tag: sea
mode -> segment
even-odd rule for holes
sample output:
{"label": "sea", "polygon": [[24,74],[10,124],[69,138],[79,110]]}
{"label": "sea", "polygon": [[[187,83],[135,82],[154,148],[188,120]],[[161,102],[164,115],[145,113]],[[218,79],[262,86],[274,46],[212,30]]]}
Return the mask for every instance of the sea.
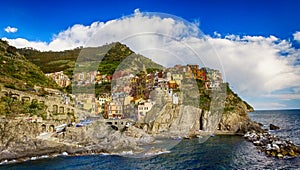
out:
{"label": "sea", "polygon": [[[86,170],[91,169],[162,169],[214,169],[220,170],[225,169],[287,169],[300,169],[300,157],[294,158],[279,159],[271,157],[267,157],[264,153],[260,152],[252,143],[248,142],[241,136],[216,136],[211,137],[203,143],[199,139],[185,140],[180,141],[177,145],[169,150],[169,152],[150,157],[136,158],[124,156],[112,155],[100,155],[78,156],[60,156],[53,158],[41,159],[12,164],[0,165],[0,169],[30,170],[47,169],[65,169],[69,170],[84,169]],[[262,123],[266,129],[271,123],[280,127],[280,130],[269,132],[271,133],[294,142],[295,144],[300,145],[300,110],[271,110],[267,111],[255,111],[248,114],[252,120]]]}

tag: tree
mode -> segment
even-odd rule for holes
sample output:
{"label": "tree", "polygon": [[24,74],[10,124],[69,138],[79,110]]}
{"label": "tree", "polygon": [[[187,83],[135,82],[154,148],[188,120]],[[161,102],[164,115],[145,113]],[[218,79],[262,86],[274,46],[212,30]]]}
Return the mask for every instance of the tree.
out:
{"label": "tree", "polygon": [[39,117],[43,117],[41,118],[46,119],[47,116],[46,111],[46,105],[43,103],[39,103],[36,101],[32,101],[32,102],[25,105],[26,112],[29,113],[30,116],[34,116],[35,115]]}
{"label": "tree", "polygon": [[17,48],[12,46],[8,46],[7,51],[7,52],[12,54],[16,54],[17,50]]}
{"label": "tree", "polygon": [[6,93],[5,96],[2,97],[0,101],[0,105],[2,109],[0,110],[0,114],[3,115],[8,118],[13,118],[21,114],[25,114],[25,111],[24,106],[23,106],[21,101],[16,99],[12,96],[16,95],[10,92],[8,93]]}

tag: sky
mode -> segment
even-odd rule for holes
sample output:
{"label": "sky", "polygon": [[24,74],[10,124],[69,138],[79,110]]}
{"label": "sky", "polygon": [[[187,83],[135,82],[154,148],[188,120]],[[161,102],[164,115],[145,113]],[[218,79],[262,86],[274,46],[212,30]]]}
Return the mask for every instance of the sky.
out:
{"label": "sky", "polygon": [[[170,65],[177,60],[185,63],[198,62],[203,65],[221,70],[225,80],[231,84],[231,88],[256,109],[289,109],[300,108],[300,15],[299,10],[300,2],[289,0],[285,1],[267,0],[224,1],[218,0],[184,1],[165,0],[161,1],[156,0],[104,1],[62,1],[53,0],[48,2],[38,1],[30,1],[13,0],[1,2],[0,8],[1,12],[0,21],[0,38],[7,40],[10,44],[19,48],[26,47],[32,47],[43,51],[48,50],[56,51],[75,48],[79,46],[98,45],[113,41],[121,41],[134,50],[156,61],[158,56],[162,55],[160,62],[165,63],[171,59]],[[144,14],[148,12],[158,12],[156,13]],[[197,58],[192,54],[199,54]],[[134,36],[128,38],[128,34]],[[174,37],[173,41],[169,37]]]}

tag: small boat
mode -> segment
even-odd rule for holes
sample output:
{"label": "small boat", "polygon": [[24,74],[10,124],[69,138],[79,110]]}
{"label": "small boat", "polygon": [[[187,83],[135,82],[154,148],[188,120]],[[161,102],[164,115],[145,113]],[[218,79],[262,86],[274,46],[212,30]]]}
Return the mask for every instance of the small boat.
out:
{"label": "small boat", "polygon": [[92,123],[92,120],[85,120],[80,122],[82,123],[80,124],[87,125],[89,124]]}
{"label": "small boat", "polygon": [[56,126],[55,129],[56,133],[60,133],[60,132],[64,131],[67,125],[68,124],[61,124],[63,125]]}
{"label": "small boat", "polygon": [[92,124],[92,120],[82,120],[82,122],[81,120],[79,124],[78,122],[75,126],[76,127],[82,127],[90,124],[91,122]]}

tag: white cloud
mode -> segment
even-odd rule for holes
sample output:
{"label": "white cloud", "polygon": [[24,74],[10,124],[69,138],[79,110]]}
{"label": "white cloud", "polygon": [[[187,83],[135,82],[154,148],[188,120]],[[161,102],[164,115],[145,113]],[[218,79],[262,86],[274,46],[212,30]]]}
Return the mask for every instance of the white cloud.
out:
{"label": "white cloud", "polygon": [[287,105],[276,102],[260,102],[256,103],[251,103],[261,110],[265,110],[276,109],[280,109],[285,107]]}
{"label": "white cloud", "polygon": [[215,35],[213,36],[220,38],[221,36],[221,34],[215,31],[213,34]]}
{"label": "white cloud", "polygon": [[14,33],[18,31],[18,28],[8,26],[8,28],[7,26],[4,30],[8,33]]}
{"label": "white cloud", "polygon": [[23,38],[10,39],[4,38],[2,39],[5,40],[9,42],[9,44],[10,44],[19,48],[30,47],[32,47],[36,49],[48,49],[48,44],[45,42],[39,42],[29,41]]}
{"label": "white cloud", "polygon": [[[230,82],[236,92],[243,96],[264,96],[281,89],[300,86],[300,70],[299,65],[295,64],[299,60],[300,50],[293,47],[289,41],[280,39],[272,35],[268,37],[258,36],[250,36],[228,35],[223,38],[219,33],[215,32],[213,37],[202,34],[198,29],[197,24],[190,23],[171,17],[163,17],[155,15],[144,15],[137,8],[132,16],[106,22],[95,22],[88,26],[77,24],[55,35],[50,43],[29,41],[20,38],[14,39],[6,39],[10,44],[20,48],[28,46],[41,50],[51,50],[56,51],[74,48],[80,46],[99,46],[108,43],[118,41],[126,44],[133,50],[148,57],[161,64],[171,66],[178,63],[185,64],[189,64],[194,63],[221,70],[226,81]],[[300,33],[296,32],[293,37],[296,39]],[[283,51],[286,55],[282,56]],[[281,96],[274,96],[279,98]],[[275,104],[270,104],[276,106]]]}
{"label": "white cloud", "polygon": [[49,43],[37,41],[29,41],[25,39],[21,38],[12,39],[2,38],[6,40],[10,43],[10,44],[19,48],[30,47],[32,47],[39,50],[44,51],[52,50],[53,51],[60,51],[68,49],[73,49],[80,46],[84,46],[84,45],[93,35],[96,32],[105,24],[101,22],[95,22],[90,25],[91,26],[86,26],[79,24],[74,25],[66,30],[61,32],[54,36],[51,42]]}
{"label": "white cloud", "polygon": [[135,15],[136,14],[140,14],[140,9],[138,8],[134,10]]}
{"label": "white cloud", "polygon": [[284,94],[269,94],[264,97],[275,98],[277,98],[283,100],[287,100],[300,99],[300,94],[298,93],[299,94],[291,93],[288,93]]}
{"label": "white cloud", "polygon": [[300,31],[297,32],[293,34],[294,40],[298,41],[299,43],[300,41]]}
{"label": "white cloud", "polygon": [[[232,83],[237,91],[246,95],[252,95],[256,96],[262,93],[270,93],[273,91],[292,86],[298,86],[300,83],[300,68],[289,63],[291,58],[296,58],[291,54],[284,57],[280,56],[280,52],[291,48],[288,42],[284,40],[280,41],[272,36],[268,37],[254,37],[244,36],[246,37],[236,38],[233,40],[229,39],[211,38],[207,39],[213,44],[220,56],[225,71],[227,76],[227,80]],[[208,61],[209,65],[215,66],[215,61]]]}

